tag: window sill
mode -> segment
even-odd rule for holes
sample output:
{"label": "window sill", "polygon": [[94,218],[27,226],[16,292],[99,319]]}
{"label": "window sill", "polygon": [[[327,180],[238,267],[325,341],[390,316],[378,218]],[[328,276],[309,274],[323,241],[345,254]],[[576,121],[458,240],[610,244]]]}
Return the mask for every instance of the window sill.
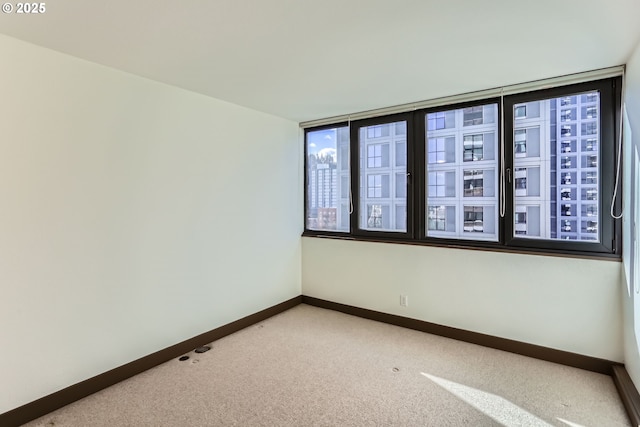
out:
{"label": "window sill", "polygon": [[386,238],[386,239],[358,236],[346,233],[306,230],[302,233],[302,237],[307,237],[351,241],[393,244],[434,247],[453,249],[468,250],[541,256],[549,256],[565,258],[572,258],[621,262],[622,258],[620,254],[613,254],[582,252],[573,252],[549,249],[544,250],[535,248],[512,247],[508,247],[498,243],[492,244],[493,243],[471,241],[457,243],[420,240],[394,239]]}

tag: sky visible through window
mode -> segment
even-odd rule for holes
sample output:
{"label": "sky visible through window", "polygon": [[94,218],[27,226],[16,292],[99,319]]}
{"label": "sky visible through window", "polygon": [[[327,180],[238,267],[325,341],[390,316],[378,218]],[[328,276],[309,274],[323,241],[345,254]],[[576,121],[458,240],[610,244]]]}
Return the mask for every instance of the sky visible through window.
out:
{"label": "sky visible through window", "polygon": [[336,153],[336,129],[327,129],[318,131],[310,132],[308,134],[308,154],[316,154],[320,153],[325,154],[331,154],[335,159]]}

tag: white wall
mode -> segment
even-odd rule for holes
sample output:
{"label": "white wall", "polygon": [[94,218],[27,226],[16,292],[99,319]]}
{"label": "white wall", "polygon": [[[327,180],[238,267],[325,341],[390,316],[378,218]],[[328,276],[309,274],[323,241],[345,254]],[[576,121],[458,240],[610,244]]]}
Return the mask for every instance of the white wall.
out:
{"label": "white wall", "polygon": [[640,358],[636,323],[640,323],[640,295],[634,289],[634,275],[640,275],[640,268],[635,264],[634,241],[640,237],[638,226],[633,227],[633,220],[636,201],[640,189],[637,185],[640,171],[635,168],[635,151],[640,152],[640,43],[627,64],[626,76],[625,102],[628,121],[625,127],[632,132],[630,136],[628,131],[625,140],[625,177],[624,182],[626,196],[624,202],[624,210],[623,233],[625,237],[623,250],[624,272],[621,287],[622,291],[624,323],[624,360],[626,368],[635,384],[636,388],[640,389]]}
{"label": "white wall", "polygon": [[302,228],[298,124],[50,51],[0,35],[0,320],[0,414],[100,373],[288,299],[300,294],[300,235]]}
{"label": "white wall", "polygon": [[[502,253],[382,243],[361,242],[305,237],[302,244],[302,287],[304,295],[515,340],[615,361],[622,361],[621,307],[619,286],[621,271],[619,262]],[[399,294],[408,294],[409,307],[399,306]]]}

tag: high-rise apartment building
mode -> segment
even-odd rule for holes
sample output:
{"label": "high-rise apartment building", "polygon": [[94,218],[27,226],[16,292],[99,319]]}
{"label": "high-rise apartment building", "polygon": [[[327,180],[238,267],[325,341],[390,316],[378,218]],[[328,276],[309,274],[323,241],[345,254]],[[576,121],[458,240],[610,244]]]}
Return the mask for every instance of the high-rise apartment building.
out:
{"label": "high-rise apartment building", "polygon": [[599,162],[599,108],[600,102],[598,92],[593,92],[549,100],[552,122],[555,127],[551,134],[551,146],[556,149],[555,176],[555,196],[556,206],[553,213],[556,225],[552,238],[571,240],[598,240],[598,212],[599,196],[598,192]]}

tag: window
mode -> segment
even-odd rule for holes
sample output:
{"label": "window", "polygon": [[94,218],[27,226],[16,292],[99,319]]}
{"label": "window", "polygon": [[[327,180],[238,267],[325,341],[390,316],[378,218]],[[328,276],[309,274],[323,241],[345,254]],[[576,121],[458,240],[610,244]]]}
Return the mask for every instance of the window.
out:
{"label": "window", "polygon": [[484,230],[483,222],[484,216],[484,212],[483,207],[479,206],[464,206],[464,232],[483,232]]}
{"label": "window", "polygon": [[598,225],[597,221],[587,220],[586,221],[582,221],[582,230],[583,232],[592,233],[596,233],[597,231]]}
{"label": "window", "polygon": [[582,123],[582,135],[593,135],[597,133],[597,123],[595,122],[590,122],[586,123]]}
{"label": "window", "polygon": [[464,143],[463,147],[464,151],[464,161],[478,161],[483,159],[483,134],[477,134],[475,135],[464,135]]}
{"label": "window", "polygon": [[597,148],[597,139],[595,138],[587,138],[582,140],[582,151],[595,151]]}
{"label": "window", "polygon": [[428,172],[428,197],[455,197],[455,171],[436,171],[432,172]]}
{"label": "window", "polygon": [[483,196],[483,170],[464,170],[463,186],[464,190],[463,195],[466,197],[479,197]]}
{"label": "window", "polygon": [[477,125],[483,123],[483,106],[477,106],[475,107],[465,108],[463,111],[463,122],[464,126]]}
{"label": "window", "polygon": [[[498,123],[492,119],[498,115],[498,103],[492,103],[474,107],[454,109],[442,113],[462,118],[456,122],[461,125],[447,130],[447,134],[443,135],[436,131],[429,131],[429,117],[433,114],[440,115],[441,112],[427,114],[425,133],[426,168],[426,237],[439,238],[452,238],[470,240],[498,240],[497,219],[498,188],[496,150],[496,135],[498,131]],[[479,222],[472,231],[465,225],[465,205],[476,209]],[[468,133],[467,126],[473,126],[476,132]],[[483,206],[468,203],[477,199]],[[448,206],[443,206],[443,197],[447,199]]]}
{"label": "window", "polygon": [[590,187],[584,188],[583,186],[581,193],[581,200],[586,201],[597,201],[598,199],[598,192],[596,188],[588,188]]}
{"label": "window", "polygon": [[576,135],[575,124],[573,125],[563,125],[559,128],[561,129],[560,133],[560,137],[565,138],[571,137]]}
{"label": "window", "polygon": [[455,235],[456,231],[456,206],[450,205],[437,205],[435,206],[429,206],[427,213],[427,229],[431,235],[437,235],[445,237]]}
{"label": "window", "polygon": [[576,120],[576,112],[575,108],[571,109],[563,109],[561,112],[560,120],[564,122]]}
{"label": "window", "polygon": [[[360,160],[358,170],[359,178],[353,178],[360,182],[360,187],[357,193],[359,217],[356,228],[363,233],[370,231],[381,231],[389,233],[407,233],[407,124],[405,120],[385,123],[376,123],[359,127],[357,146],[357,156]],[[395,147],[392,151],[389,147]]]}
{"label": "window", "polygon": [[[406,158],[407,154],[406,147],[406,142],[403,140],[399,141],[397,141],[395,145],[396,149],[395,150],[395,165],[398,166],[406,166]],[[401,135],[399,134],[397,133],[397,135]]]}
{"label": "window", "polygon": [[582,102],[594,102],[598,101],[598,94],[597,92],[593,92],[591,93],[585,94],[581,96]]}
{"label": "window", "polygon": [[406,198],[407,177],[405,173],[397,173],[395,179],[395,197],[399,199]]}
{"label": "window", "polygon": [[597,172],[592,171],[588,171],[586,172],[582,172],[582,184],[597,184]]}
{"label": "window", "polygon": [[575,167],[575,157],[573,156],[565,156],[561,157],[561,163],[560,165],[561,169],[570,169],[574,167]]}
{"label": "window", "polygon": [[514,221],[515,223],[515,234],[522,236],[527,236],[527,210],[526,206],[519,206],[516,212]]}
{"label": "window", "polygon": [[369,145],[367,148],[368,153],[367,158],[369,168],[380,167],[382,166],[382,144],[375,144],[373,145]]}
{"label": "window", "polygon": [[568,154],[577,152],[577,144],[575,139],[562,139],[560,143],[560,152],[564,154]]}
{"label": "window", "polygon": [[368,183],[367,186],[367,194],[369,198],[382,198],[382,175],[368,175],[367,178]]}
{"label": "window", "polygon": [[[609,145],[606,152],[601,148],[605,141],[600,136],[600,122],[592,119],[606,117],[612,127],[613,111],[600,101],[605,96],[610,98],[613,92],[610,85],[602,84],[597,91],[591,89],[581,93],[580,88],[589,86],[589,84],[576,85],[575,92],[568,96],[554,96],[552,94],[571,89],[559,89],[547,91],[551,96],[540,96],[539,101],[548,108],[548,116],[541,124],[541,129],[546,129],[546,135],[542,140],[547,146],[541,153],[540,163],[529,160],[526,179],[527,193],[520,191],[521,181],[516,175],[514,184],[513,207],[514,214],[524,201],[539,210],[540,214],[534,219],[528,216],[526,225],[530,227],[534,220],[541,233],[534,237],[527,235],[528,241],[522,245],[532,245],[531,240],[540,240],[539,247],[561,247],[599,251],[611,250],[613,237],[613,220],[609,217],[603,217],[598,212],[604,212],[600,195],[604,186],[612,193],[615,162],[611,154],[617,148],[610,142],[616,140],[611,134],[606,141]],[[514,218],[508,243],[518,245],[523,236],[519,231],[518,220]],[[512,101],[515,106],[523,98],[528,98],[536,95],[513,95]],[[540,191],[532,195],[528,189],[533,185],[537,185]],[[518,164],[518,154],[514,149],[512,164]],[[602,173],[606,173],[607,183],[602,182]],[[605,237],[602,223],[607,223]]]}
{"label": "window", "polygon": [[514,148],[516,157],[526,157],[526,129],[516,129],[514,137]]}
{"label": "window", "polygon": [[348,207],[350,178],[350,171],[348,159],[350,140],[348,127],[331,127],[306,133],[306,161],[307,165],[306,182],[306,228],[313,230],[348,232],[350,228]]}
{"label": "window", "polygon": [[575,182],[575,173],[563,173],[561,176],[561,183],[564,185],[569,185],[573,183],[571,182]]}
{"label": "window", "polygon": [[429,230],[434,231],[445,231],[445,224],[444,207],[429,207],[429,217],[428,226]]}
{"label": "window", "polygon": [[572,212],[575,212],[575,210],[571,208],[576,206],[575,205],[569,204],[565,204],[561,205],[561,215],[564,216],[573,216]]}
{"label": "window", "polygon": [[371,139],[389,136],[389,127],[390,126],[387,125],[383,126],[372,126],[367,129],[367,138]]}
{"label": "window", "polygon": [[593,105],[589,105],[591,106],[586,106],[582,107],[582,119],[593,119],[597,118],[597,107]]}
{"label": "window", "polygon": [[597,155],[587,155],[581,157],[581,167],[586,169],[587,168],[594,168],[598,166],[598,159]]}
{"label": "window", "polygon": [[540,125],[524,128],[516,128],[514,131],[513,141],[514,147],[514,156],[520,159],[536,157],[540,157]]}
{"label": "window", "polygon": [[540,196],[540,186],[541,178],[540,176],[541,170],[540,166],[529,163],[529,167],[516,167],[514,170],[513,180],[514,186],[514,203],[517,205],[524,200],[519,199],[523,197]]}
{"label": "window", "polygon": [[560,199],[561,201],[565,201],[576,200],[574,192],[575,192],[575,190],[571,188],[561,188],[560,193]]}
{"label": "window", "polygon": [[583,204],[582,207],[582,217],[592,217],[597,216],[597,205],[593,204]]}
{"label": "window", "polygon": [[428,116],[428,126],[429,130],[434,130],[443,129],[446,127],[445,122],[445,114],[444,112],[442,113],[434,113]]}
{"label": "window", "polygon": [[451,128],[455,127],[455,114],[452,112],[438,112],[436,113],[432,113],[427,115],[427,127],[429,131],[434,131],[438,130]]}
{"label": "window", "polygon": [[616,103],[620,97],[620,78],[615,78],[513,94],[503,98],[481,100],[353,121],[349,127],[337,124],[306,130],[305,234],[347,233],[355,238],[437,245],[454,245],[581,255],[618,256],[620,221],[611,218],[609,202],[615,186],[616,155]]}
{"label": "window", "polygon": [[455,137],[439,137],[435,138],[429,138],[428,143],[427,155],[428,163],[432,164],[437,163],[450,163],[455,162]]}
{"label": "window", "polygon": [[383,205],[371,204],[367,206],[367,227],[374,229],[379,228],[383,228],[383,217],[386,221],[388,215],[383,215]]}

